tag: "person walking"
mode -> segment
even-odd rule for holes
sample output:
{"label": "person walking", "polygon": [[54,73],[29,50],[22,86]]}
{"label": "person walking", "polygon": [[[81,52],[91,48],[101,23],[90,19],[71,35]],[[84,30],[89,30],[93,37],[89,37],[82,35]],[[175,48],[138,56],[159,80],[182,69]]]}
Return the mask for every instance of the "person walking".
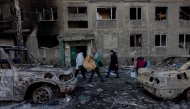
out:
{"label": "person walking", "polygon": [[115,50],[110,50],[111,57],[111,61],[109,67],[108,74],[107,72],[106,78],[109,78],[109,76],[111,72],[111,70],[114,70],[116,74],[116,78],[119,78],[118,67],[118,59],[116,54],[117,53],[113,51]]}
{"label": "person walking", "polygon": [[97,48],[95,47],[92,48],[93,55],[90,57],[93,58],[96,65],[96,66],[95,70],[93,70],[91,71],[91,75],[89,81],[90,82],[91,82],[95,73],[96,72],[102,83],[103,81],[104,83],[104,79],[103,79],[99,69],[98,61],[99,63],[101,60],[100,55],[97,51]]}
{"label": "person walking", "polygon": [[87,79],[86,78],[84,69],[82,65],[83,65],[84,58],[83,54],[80,50],[76,50],[77,55],[76,60],[76,71],[75,76],[76,78],[79,72],[79,70],[80,70],[83,76],[83,79]]}
{"label": "person walking", "polygon": [[132,69],[138,71],[139,68],[142,68],[146,67],[147,63],[147,61],[142,57],[138,57],[136,58],[132,58],[131,61],[134,61],[134,69]]}

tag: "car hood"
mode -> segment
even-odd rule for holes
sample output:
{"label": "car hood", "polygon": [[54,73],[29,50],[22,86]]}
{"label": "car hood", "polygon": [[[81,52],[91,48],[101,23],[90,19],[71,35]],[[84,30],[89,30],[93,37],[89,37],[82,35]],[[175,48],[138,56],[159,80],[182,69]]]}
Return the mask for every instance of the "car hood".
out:
{"label": "car hood", "polygon": [[68,75],[73,72],[73,69],[68,67],[62,68],[58,68],[46,66],[38,66],[34,67],[23,67],[19,69],[21,72],[25,71],[23,72],[37,73],[48,73],[46,72],[50,73],[54,73]]}
{"label": "car hood", "polygon": [[150,76],[155,77],[168,77],[170,75],[177,74],[181,71],[177,70],[173,70],[169,71],[165,70],[156,70],[149,68],[140,68],[138,71],[139,74],[142,75]]}

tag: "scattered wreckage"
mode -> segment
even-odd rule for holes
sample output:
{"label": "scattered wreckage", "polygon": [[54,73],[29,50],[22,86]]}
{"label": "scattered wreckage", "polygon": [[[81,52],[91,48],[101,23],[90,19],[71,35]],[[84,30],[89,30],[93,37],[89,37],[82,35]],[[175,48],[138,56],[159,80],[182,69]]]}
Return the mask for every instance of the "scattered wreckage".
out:
{"label": "scattered wreckage", "polygon": [[77,83],[77,78],[75,78],[73,74],[73,70],[70,68],[56,68],[49,66],[45,65],[41,65],[36,59],[27,49],[23,47],[13,46],[4,45],[0,45],[0,100],[3,101],[21,101],[28,97],[32,97],[35,103],[44,103],[50,100],[51,98],[60,93],[68,93],[72,91],[75,87]]}
{"label": "scattered wreckage", "polygon": [[188,56],[176,56],[170,57],[157,64],[152,68],[142,68],[138,70],[138,75],[137,80],[140,84],[146,90],[152,94],[159,98],[167,99],[171,99],[176,97],[182,94],[186,100],[190,102],[190,59],[190,55],[186,55]]}

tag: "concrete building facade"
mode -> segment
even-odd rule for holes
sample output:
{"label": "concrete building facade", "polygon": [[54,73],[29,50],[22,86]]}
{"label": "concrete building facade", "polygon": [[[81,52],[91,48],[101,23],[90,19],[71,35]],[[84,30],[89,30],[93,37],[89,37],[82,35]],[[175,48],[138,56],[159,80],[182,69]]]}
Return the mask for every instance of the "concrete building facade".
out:
{"label": "concrete building facade", "polygon": [[[33,52],[35,56],[43,62],[59,64],[71,66],[75,66],[76,49],[81,49],[84,53],[85,56],[91,53],[91,47],[96,46],[101,55],[102,61],[104,65],[108,65],[110,56],[109,51],[111,49],[115,50],[119,58],[119,63],[122,65],[126,64],[132,57],[142,56],[154,63],[163,58],[173,55],[185,55],[189,54],[190,44],[190,0],[118,0],[98,0],[31,0],[26,4],[29,4],[31,14],[28,18],[31,22],[31,29],[30,33],[27,37],[26,46],[29,50]],[[45,13],[50,12],[51,14]]]}

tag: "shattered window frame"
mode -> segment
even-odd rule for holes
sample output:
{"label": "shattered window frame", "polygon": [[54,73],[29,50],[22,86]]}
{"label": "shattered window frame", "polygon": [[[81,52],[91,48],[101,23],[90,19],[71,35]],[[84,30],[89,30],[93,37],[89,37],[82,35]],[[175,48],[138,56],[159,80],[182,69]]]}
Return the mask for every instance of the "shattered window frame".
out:
{"label": "shattered window frame", "polygon": [[14,8],[10,8],[10,13],[11,17],[15,17],[14,18],[16,17],[16,9]]}
{"label": "shattered window frame", "polygon": [[[11,17],[13,17],[16,18],[16,8],[10,8],[10,15],[11,15]],[[23,13],[23,8],[20,8],[20,12],[22,12],[20,13],[21,14],[21,21],[24,21],[24,13]],[[1,17],[1,16],[0,16]],[[1,19],[1,18],[0,19]]]}
{"label": "shattered window frame", "polygon": [[[179,18],[180,20],[187,20],[188,21],[190,20],[190,6],[182,6],[179,8]],[[185,8],[188,9],[188,11],[187,10],[185,10]],[[189,8],[189,9],[188,9]]]}
{"label": "shattered window frame", "polygon": [[[142,47],[142,34],[131,34],[130,37],[130,47]],[[138,37],[138,38],[137,39],[137,37]],[[133,42],[133,43],[132,44],[132,42]],[[137,43],[138,43],[138,44],[137,45]]]}
{"label": "shattered window frame", "polygon": [[[166,47],[167,46],[167,41],[168,39],[167,39],[167,35],[166,34],[155,35],[155,47]],[[158,40],[159,40],[159,43],[158,43]],[[159,39],[157,40],[157,39]],[[158,38],[157,37],[158,37]]]}
{"label": "shattered window frame", "polygon": [[2,9],[2,5],[0,3],[0,21],[4,20],[3,19]]}
{"label": "shattered window frame", "polygon": [[51,49],[49,48],[53,49],[51,48],[57,48],[59,46],[59,42],[57,38],[58,35],[37,35],[37,38],[36,36],[38,43],[38,48],[43,49]]}
{"label": "shattered window frame", "polygon": [[[3,69],[1,70],[6,69],[12,69],[12,68],[11,64],[7,58],[6,53],[5,54],[1,48],[0,50],[0,69]],[[2,63],[3,65],[3,62],[6,62],[4,64],[7,64],[8,68],[3,67]],[[4,55],[3,57],[1,56]]]}
{"label": "shattered window frame", "polygon": [[[157,6],[159,7],[155,7],[155,20],[158,21],[163,21],[168,20],[168,7],[161,7]],[[162,13],[161,11],[163,11],[166,13]],[[159,15],[161,14],[163,17],[163,18]],[[160,12],[158,12],[159,10],[160,10]],[[164,17],[165,15],[165,19]]]}
{"label": "shattered window frame", "polygon": [[[58,8],[54,8],[50,7],[52,8],[36,8],[37,14],[37,20],[40,21],[58,21],[59,19],[59,17]],[[47,15],[48,14],[50,15]]]}
{"label": "shattered window frame", "polygon": [[[142,7],[130,7],[130,10],[129,11],[130,11],[130,20],[142,20]],[[132,9],[135,9],[135,14],[134,15]],[[135,17],[134,19],[133,17]],[[135,16],[134,16],[135,15]]]}
{"label": "shattered window frame", "polygon": [[190,34],[179,34],[179,44],[180,46],[180,43],[183,48],[187,48],[190,47],[190,44],[188,47],[187,43],[190,42]]}
{"label": "shattered window frame", "polygon": [[[67,22],[68,24],[68,28],[71,29],[85,29],[89,28],[88,23],[88,21],[69,21]],[[73,24],[77,27],[73,27],[69,24]],[[82,22],[86,23],[84,24],[82,24]],[[85,25],[87,26],[84,26]]]}
{"label": "shattered window frame", "polygon": [[[88,13],[87,8],[87,6],[73,7],[75,6],[69,6],[68,8],[67,6],[68,12],[68,14],[87,14]],[[84,9],[85,11],[86,12],[82,12],[79,10],[83,8],[86,8]],[[76,10],[75,11],[69,10],[72,8],[76,8]]]}
{"label": "shattered window frame", "polygon": [[[99,20],[117,20],[117,7],[97,7],[96,10],[96,19]],[[106,9],[110,9],[109,12],[110,10],[109,15],[110,18],[109,19],[107,18],[103,18],[101,15],[101,18],[99,17],[100,15],[98,12],[98,9],[104,9],[105,12]],[[107,12],[106,14],[108,14]],[[99,10],[99,12],[100,12],[100,11]]]}

